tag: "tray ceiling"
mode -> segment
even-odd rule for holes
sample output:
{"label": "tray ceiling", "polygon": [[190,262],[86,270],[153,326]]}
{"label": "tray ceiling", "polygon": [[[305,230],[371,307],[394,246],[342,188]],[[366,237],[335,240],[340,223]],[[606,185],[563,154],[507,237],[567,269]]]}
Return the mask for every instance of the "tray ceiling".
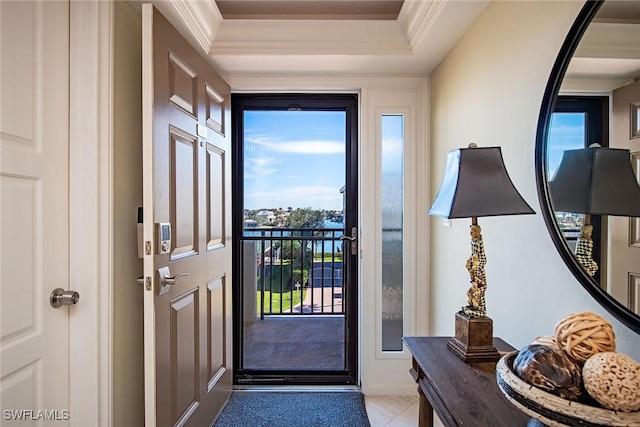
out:
{"label": "tray ceiling", "polygon": [[297,0],[215,0],[223,19],[306,19],[355,20],[396,20],[404,0],[354,0],[350,1],[328,0],[315,0],[311,1]]}
{"label": "tray ceiling", "polygon": [[326,0],[177,0],[169,1],[158,0],[153,2],[179,31],[205,54],[220,73],[227,78],[239,75],[317,75],[422,76],[430,74],[489,4],[490,0],[359,0],[344,1]]}

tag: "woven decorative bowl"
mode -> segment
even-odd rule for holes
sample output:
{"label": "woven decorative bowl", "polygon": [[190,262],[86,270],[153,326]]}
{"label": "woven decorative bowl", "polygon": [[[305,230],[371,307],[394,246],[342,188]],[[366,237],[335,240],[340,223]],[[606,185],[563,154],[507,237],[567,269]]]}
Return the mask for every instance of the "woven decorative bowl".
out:
{"label": "woven decorative bowl", "polygon": [[506,354],[498,361],[496,368],[496,374],[498,385],[508,400],[523,412],[542,423],[552,427],[561,426],[583,426],[587,427],[604,426],[611,426],[640,427],[640,412],[619,412],[569,401],[530,385],[518,377],[512,370],[513,362],[518,352],[514,351]]}

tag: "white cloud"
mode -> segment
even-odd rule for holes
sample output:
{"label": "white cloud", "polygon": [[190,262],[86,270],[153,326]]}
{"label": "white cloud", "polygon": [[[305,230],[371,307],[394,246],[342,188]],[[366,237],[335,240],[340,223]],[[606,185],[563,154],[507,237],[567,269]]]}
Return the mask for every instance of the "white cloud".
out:
{"label": "white cloud", "polygon": [[282,206],[303,207],[309,206],[318,209],[342,209],[343,198],[339,187],[327,186],[299,186],[288,188],[280,188],[274,191],[245,192],[245,201],[250,202],[250,205],[244,206],[249,209],[255,209],[263,207],[275,207]]}
{"label": "white cloud", "polygon": [[246,142],[266,147],[276,152],[285,153],[312,154],[340,154],[345,152],[345,143],[333,140],[306,140],[284,141],[266,137],[256,136],[246,138]]}
{"label": "white cloud", "polygon": [[344,153],[345,149],[344,144],[335,141],[321,140],[305,140],[307,141],[285,142],[275,144],[272,149],[279,152],[310,154],[339,154]]}
{"label": "white cloud", "polygon": [[279,170],[275,167],[282,162],[276,158],[272,157],[262,157],[258,158],[247,159],[247,165],[245,171],[245,179],[247,179],[269,175],[276,173]]}

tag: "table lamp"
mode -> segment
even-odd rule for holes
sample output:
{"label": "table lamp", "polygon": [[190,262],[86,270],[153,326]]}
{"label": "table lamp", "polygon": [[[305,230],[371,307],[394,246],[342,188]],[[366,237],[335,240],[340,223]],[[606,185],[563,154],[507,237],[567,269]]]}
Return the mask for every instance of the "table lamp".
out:
{"label": "table lamp", "polygon": [[484,266],[487,262],[481,230],[477,221],[477,217],[529,214],[535,213],[514,187],[504,164],[500,147],[478,148],[473,142],[469,147],[448,152],[443,180],[437,196],[428,214],[452,219],[457,218],[471,218],[471,255],[465,264],[470,275],[471,287],[467,293],[468,304],[455,314],[455,336],[448,343],[448,348],[461,359],[468,363],[497,361],[501,356],[493,344],[493,322],[486,314],[485,296],[487,282]]}
{"label": "table lamp", "polygon": [[593,144],[588,148],[564,151],[560,164],[553,178],[548,184],[554,211],[584,214],[585,216],[575,250],[575,254],[578,261],[590,276],[594,276],[599,267],[596,261],[592,259],[593,242],[591,238],[592,230],[591,215],[603,215],[640,217],[640,187],[631,166],[629,150],[603,147],[598,144]]}

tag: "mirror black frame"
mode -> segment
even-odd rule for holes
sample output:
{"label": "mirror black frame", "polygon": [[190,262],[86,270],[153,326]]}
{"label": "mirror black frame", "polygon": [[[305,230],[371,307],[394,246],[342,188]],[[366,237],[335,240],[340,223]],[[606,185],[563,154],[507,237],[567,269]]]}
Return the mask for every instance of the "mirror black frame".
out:
{"label": "mirror black frame", "polygon": [[561,48],[550,75],[543,98],[538,122],[535,152],[535,165],[536,181],[540,206],[548,231],[560,255],[569,269],[589,294],[617,319],[635,332],[640,334],[640,317],[627,308],[602,289],[598,284],[580,265],[568,246],[557,224],[552,208],[548,184],[547,169],[547,142],[551,115],[554,110],[558,94],[568,66],[575,51],[584,33],[605,0],[587,0],[571,28]]}

